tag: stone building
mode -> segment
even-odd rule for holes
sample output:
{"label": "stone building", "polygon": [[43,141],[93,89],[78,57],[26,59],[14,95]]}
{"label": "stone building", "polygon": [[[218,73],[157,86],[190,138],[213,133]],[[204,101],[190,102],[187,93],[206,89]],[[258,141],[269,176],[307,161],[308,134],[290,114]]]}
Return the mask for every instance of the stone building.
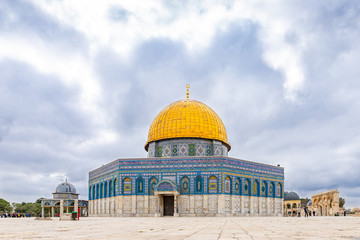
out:
{"label": "stone building", "polygon": [[292,191],[288,192],[285,191],[284,194],[284,200],[283,204],[284,210],[283,209],[284,215],[285,216],[298,216],[299,211],[301,214],[301,200],[298,194],[297,193]]}
{"label": "stone building", "polygon": [[80,208],[80,216],[87,216],[88,208],[88,200],[79,200],[78,198],[79,194],[76,193],[76,189],[73,184],[69,183],[66,178],[66,181],[57,186],[52,199],[45,199],[45,198],[41,200],[42,213],[42,217],[55,217],[56,214],[68,213],[72,211],[78,211],[78,208]]}
{"label": "stone building", "polygon": [[[339,213],[340,210],[339,205],[339,191],[336,189],[316,194],[315,193],[312,197],[311,202],[308,206],[309,210],[314,211],[315,211],[316,216],[334,216],[334,215]],[[343,212],[343,210],[340,211]]]}
{"label": "stone building", "polygon": [[151,124],[145,148],[148,153],[148,158],[118,159],[94,170],[89,173],[89,216],[96,216],[249,216],[282,216],[284,173],[283,167],[264,164],[228,157],[231,147],[227,140],[227,134],[224,124],[217,114],[208,106],[198,101],[190,99],[187,91],[187,99],[174,102],[161,111]]}

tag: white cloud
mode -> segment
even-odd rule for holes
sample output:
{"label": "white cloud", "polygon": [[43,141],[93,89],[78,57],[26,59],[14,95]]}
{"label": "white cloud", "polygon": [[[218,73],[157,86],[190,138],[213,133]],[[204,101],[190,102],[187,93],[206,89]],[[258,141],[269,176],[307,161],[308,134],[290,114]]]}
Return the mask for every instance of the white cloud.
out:
{"label": "white cloud", "polygon": [[[338,184],[354,205],[356,200],[345,186],[355,185],[357,178],[351,166],[357,166],[359,134],[357,126],[359,119],[358,109],[359,69],[356,64],[359,60],[359,38],[358,3],[323,1],[310,4],[302,2],[225,1],[170,2],[162,1],[58,1],[36,0],[35,8],[21,12],[20,3],[11,9],[11,1],[0,24],[0,67],[5,70],[9,64],[25,63],[11,71],[3,71],[2,87],[12,81],[20,83],[14,71],[26,72],[29,82],[39,78],[49,81],[57,79],[69,89],[79,89],[79,95],[64,93],[59,98],[71,97],[70,104],[64,99],[52,102],[42,92],[32,91],[37,97],[9,88],[9,95],[14,101],[1,105],[0,118],[0,142],[3,156],[20,162],[29,151],[27,141],[34,143],[34,150],[28,158],[34,159],[34,166],[44,160],[36,160],[40,155],[50,159],[61,169],[49,170],[49,175],[34,173],[41,179],[51,178],[52,186],[62,175],[71,174],[79,189],[86,193],[86,175],[88,170],[111,161],[118,157],[140,157],[146,154],[143,149],[148,128],[157,111],[172,101],[185,96],[185,83],[191,83],[191,97],[200,99],[216,110],[225,122],[232,145],[230,156],[285,166],[288,186],[305,194]],[[79,163],[69,170],[62,165],[63,161]],[[311,176],[303,181],[299,169]],[[20,96],[30,103],[22,104],[16,101]],[[24,170],[35,171],[32,166],[24,164]],[[47,86],[46,91],[55,95],[52,87]],[[84,162],[89,169],[79,169]],[[17,155],[8,149],[18,149]],[[30,11],[27,18],[19,17]],[[41,14],[41,19],[31,19]],[[34,72],[24,70],[32,67]],[[53,83],[58,89],[63,86]],[[315,182],[319,184],[310,187]]]}

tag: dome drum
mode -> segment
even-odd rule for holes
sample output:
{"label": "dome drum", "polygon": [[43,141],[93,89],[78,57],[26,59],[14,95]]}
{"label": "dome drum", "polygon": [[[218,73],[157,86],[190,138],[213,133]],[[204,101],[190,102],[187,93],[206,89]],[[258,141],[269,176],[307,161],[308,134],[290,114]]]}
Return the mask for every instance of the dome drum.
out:
{"label": "dome drum", "polygon": [[148,157],[157,157],[194,156],[228,156],[228,149],[226,145],[221,141],[205,139],[193,138],[180,138],[176,139],[173,139],[156,141],[149,144],[148,151]]}

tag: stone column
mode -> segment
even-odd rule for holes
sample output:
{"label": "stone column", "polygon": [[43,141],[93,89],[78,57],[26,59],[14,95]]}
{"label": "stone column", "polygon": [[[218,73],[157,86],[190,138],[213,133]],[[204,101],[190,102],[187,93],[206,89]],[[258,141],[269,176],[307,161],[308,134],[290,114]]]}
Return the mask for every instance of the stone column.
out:
{"label": "stone column", "polygon": [[123,214],[123,196],[118,196],[118,202],[117,213],[121,215]]}
{"label": "stone column", "polygon": [[339,192],[337,191],[333,193],[332,197],[333,201],[332,205],[333,213],[334,214],[339,212]]}
{"label": "stone column", "polygon": [[60,217],[63,215],[64,211],[64,204],[63,200],[60,200]]}
{"label": "stone column", "polygon": [[240,202],[241,200],[240,205],[240,211],[243,216],[245,213],[245,209],[244,211],[245,206],[244,201],[244,196],[242,195],[239,197],[241,198]]}
{"label": "stone column", "polygon": [[56,216],[55,215],[54,207],[52,207],[52,217]]}
{"label": "stone column", "polygon": [[224,216],[225,214],[225,195],[223,194],[218,194],[218,207],[217,212],[218,216]]}
{"label": "stone column", "polygon": [[137,205],[136,207],[137,203],[137,197],[136,195],[132,195],[131,197],[132,201],[132,211],[133,215],[136,215],[137,213]]}
{"label": "stone column", "polygon": [[146,195],[144,197],[144,214],[149,214],[149,209],[150,211],[149,206],[149,197],[150,196]]}
{"label": "stone column", "polygon": [[178,217],[179,215],[177,205],[177,196],[175,193],[174,198],[174,217]]}
{"label": "stone column", "polygon": [[268,197],[267,196],[265,201],[266,205],[266,214],[267,216],[271,215],[270,210],[270,198]]}
{"label": "stone column", "polygon": [[204,214],[208,214],[209,210],[209,196],[208,194],[204,194],[203,197],[203,212]]}
{"label": "stone column", "polygon": [[44,207],[42,207],[42,212],[41,217],[44,218],[45,218],[44,211]]}
{"label": "stone column", "polygon": [[194,195],[190,195],[189,198],[190,206],[189,210],[190,214],[195,214],[195,199]]}
{"label": "stone column", "polygon": [[160,199],[159,195],[155,195],[155,204],[156,208],[155,217],[160,217],[160,201],[159,197]]}
{"label": "stone column", "polygon": [[253,215],[254,211],[253,210],[253,198],[251,195],[249,198],[249,209],[250,215]]}

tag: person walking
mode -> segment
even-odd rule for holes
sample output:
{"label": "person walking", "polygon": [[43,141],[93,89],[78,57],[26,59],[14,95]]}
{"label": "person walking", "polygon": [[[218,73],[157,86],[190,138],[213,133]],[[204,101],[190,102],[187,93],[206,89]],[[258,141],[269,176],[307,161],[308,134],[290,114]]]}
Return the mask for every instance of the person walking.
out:
{"label": "person walking", "polygon": [[308,210],[306,206],[304,207],[305,217],[308,217]]}

